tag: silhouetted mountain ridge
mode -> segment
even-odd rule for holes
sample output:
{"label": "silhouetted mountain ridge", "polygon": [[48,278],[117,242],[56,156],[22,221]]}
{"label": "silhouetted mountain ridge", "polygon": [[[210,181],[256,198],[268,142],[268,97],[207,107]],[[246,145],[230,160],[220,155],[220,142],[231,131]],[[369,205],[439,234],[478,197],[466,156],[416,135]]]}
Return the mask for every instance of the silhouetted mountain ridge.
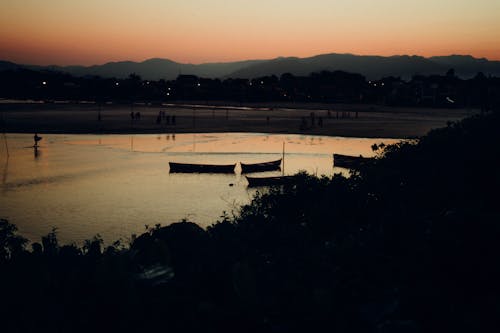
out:
{"label": "silhouetted mountain ridge", "polygon": [[11,70],[19,68],[20,65],[16,64],[12,62],[6,61],[1,61],[0,59],[0,71],[7,70]]}
{"label": "silhouetted mountain ridge", "polygon": [[124,78],[133,73],[140,75],[144,79],[156,80],[161,79],[174,79],[180,74],[188,74],[212,78],[223,77],[232,72],[256,63],[266,61],[264,60],[252,60],[222,63],[188,64],[178,63],[168,59],[153,58],[140,62],[125,61],[115,62],[109,62],[102,65],[84,66],[41,66],[23,65],[25,67],[36,70],[55,70],[72,74],[78,76],[95,75],[105,77],[109,77]]}
{"label": "silhouetted mountain ridge", "polygon": [[452,55],[448,56],[437,56],[429,58],[431,60],[436,63],[447,66],[451,68],[454,68],[458,75],[467,77],[468,76],[473,76],[479,72],[483,72],[485,74],[489,74],[498,76],[498,69],[500,66],[500,61],[491,61],[485,58],[475,58],[469,55]]}
{"label": "silhouetted mountain ridge", "polygon": [[252,78],[270,75],[280,75],[284,73],[290,73],[296,75],[308,75],[312,72],[326,70],[333,71],[338,70],[361,74],[370,79],[377,79],[390,76],[409,78],[416,74],[426,75],[443,74],[451,68],[455,70],[456,75],[465,78],[471,77],[482,71],[486,75],[500,76],[500,61],[493,61],[483,58],[475,58],[469,55],[436,56],[427,58],[420,56],[397,55],[388,57],[380,56],[362,56],[350,54],[334,54],[323,54],[305,58],[291,57],[282,57],[266,60],[251,60],[232,62],[219,62],[199,64],[189,64],[179,63],[168,59],[154,58],[139,62],[128,61],[110,62],[101,65],[85,66],[44,66],[20,65],[6,61],[0,61],[0,70],[14,69],[21,67],[37,70],[53,70],[70,73],[77,76],[98,75],[96,76],[123,78],[133,73],[140,75],[144,79],[155,80],[162,79],[173,80],[180,74],[188,74],[211,78]]}
{"label": "silhouetted mountain ridge", "polygon": [[438,57],[435,62],[432,58],[426,58],[419,56],[406,56],[408,55],[386,57],[378,56],[360,56],[349,54],[326,54],[305,58],[278,58],[262,63],[249,66],[231,74],[228,76],[235,77],[248,78],[274,74],[279,75],[287,72],[297,75],[306,75],[312,72],[324,70],[339,70],[361,74],[370,79],[378,79],[385,76],[392,76],[408,78],[416,74],[428,75],[433,74],[443,74],[449,69],[453,67],[457,75],[465,77],[472,76],[482,70],[485,74],[500,75],[500,61],[489,61],[483,62],[472,57],[458,58],[452,55],[448,62],[448,57]]}

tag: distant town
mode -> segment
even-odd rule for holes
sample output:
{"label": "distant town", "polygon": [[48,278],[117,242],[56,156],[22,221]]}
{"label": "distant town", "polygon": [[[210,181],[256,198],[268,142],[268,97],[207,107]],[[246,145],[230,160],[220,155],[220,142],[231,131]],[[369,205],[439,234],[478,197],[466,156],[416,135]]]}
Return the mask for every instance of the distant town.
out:
{"label": "distant town", "polygon": [[279,76],[271,75],[248,79],[231,78],[221,79],[212,79],[189,75],[180,75],[174,80],[145,80],[133,73],[124,79],[89,76],[79,77],[56,71],[40,71],[18,68],[0,72],[0,99],[35,100],[47,103],[62,101],[76,102],[81,101],[88,101],[96,103],[147,103],[156,104],[189,101],[205,102],[222,101],[234,103],[257,103],[261,102],[292,103],[367,103],[394,106],[441,107],[450,108],[478,108],[485,110],[496,108],[500,105],[500,78],[485,75],[480,72],[472,78],[466,79],[459,78],[452,68],[442,75],[416,75],[407,80],[392,76],[372,81],[359,74],[337,71],[328,71],[314,72],[306,76],[298,76],[286,73]]}

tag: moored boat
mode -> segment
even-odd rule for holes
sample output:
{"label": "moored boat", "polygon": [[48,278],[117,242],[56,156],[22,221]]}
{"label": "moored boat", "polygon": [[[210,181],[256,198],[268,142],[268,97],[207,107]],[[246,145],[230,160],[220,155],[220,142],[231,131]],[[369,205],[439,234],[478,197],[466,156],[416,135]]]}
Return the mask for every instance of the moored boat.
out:
{"label": "moored boat", "polygon": [[248,164],[246,163],[240,162],[241,168],[241,173],[261,172],[268,171],[280,170],[281,169],[281,165],[282,159],[278,159],[278,160],[266,162]]}
{"label": "moored boat", "polygon": [[282,185],[293,182],[295,178],[294,176],[285,176],[263,177],[251,177],[245,176],[247,179],[248,183],[248,187],[260,187],[267,186]]}
{"label": "moored boat", "polygon": [[169,162],[170,169],[170,173],[234,173],[234,171],[236,164],[223,165],[201,164],[193,164],[185,163]]}
{"label": "moored boat", "polygon": [[338,154],[333,154],[333,163],[334,167],[341,167],[351,169],[358,169],[364,165],[366,163],[374,159],[361,156],[353,156]]}

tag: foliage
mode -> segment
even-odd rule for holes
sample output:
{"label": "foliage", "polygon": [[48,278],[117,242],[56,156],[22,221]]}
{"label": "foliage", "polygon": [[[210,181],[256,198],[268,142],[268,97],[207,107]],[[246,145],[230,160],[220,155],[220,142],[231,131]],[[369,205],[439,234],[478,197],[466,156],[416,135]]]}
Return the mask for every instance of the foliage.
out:
{"label": "foliage", "polygon": [[15,257],[23,251],[28,240],[21,236],[17,235],[17,227],[4,219],[0,219],[0,265],[4,261],[13,257]]}

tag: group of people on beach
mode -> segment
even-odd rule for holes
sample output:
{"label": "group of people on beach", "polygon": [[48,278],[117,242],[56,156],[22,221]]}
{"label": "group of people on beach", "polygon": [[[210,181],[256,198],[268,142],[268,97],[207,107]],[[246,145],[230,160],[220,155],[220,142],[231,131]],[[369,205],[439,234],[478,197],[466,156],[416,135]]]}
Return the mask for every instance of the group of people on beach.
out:
{"label": "group of people on beach", "polygon": [[135,113],[132,111],[131,110],[130,115],[131,120],[140,120],[141,116],[140,112],[139,111]]}
{"label": "group of people on beach", "polygon": [[[322,116],[318,117],[317,118],[315,112],[311,112],[309,116],[310,120],[310,125],[307,118],[308,117],[301,117],[300,131],[301,130],[303,130],[314,127],[317,125],[319,127],[323,127],[323,122],[324,120]],[[351,112],[349,111],[336,111],[336,113],[335,118],[338,119],[351,118]],[[327,110],[327,116],[328,118],[332,118],[332,114],[331,110]],[[354,118],[358,119],[358,111],[354,111]]]}
{"label": "group of people on beach", "polygon": [[162,123],[162,120],[165,120],[166,125],[171,125],[169,124],[176,125],[176,116],[174,115],[171,116],[166,114],[165,111],[160,110],[158,114],[156,119],[156,123],[158,124]]}

